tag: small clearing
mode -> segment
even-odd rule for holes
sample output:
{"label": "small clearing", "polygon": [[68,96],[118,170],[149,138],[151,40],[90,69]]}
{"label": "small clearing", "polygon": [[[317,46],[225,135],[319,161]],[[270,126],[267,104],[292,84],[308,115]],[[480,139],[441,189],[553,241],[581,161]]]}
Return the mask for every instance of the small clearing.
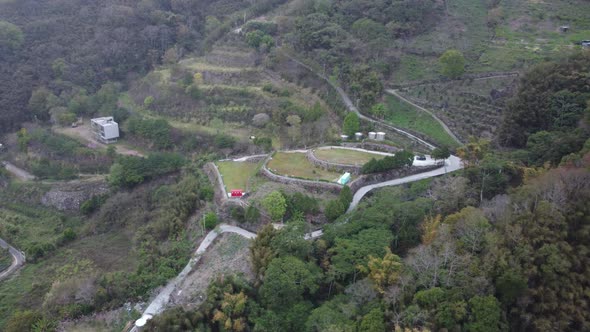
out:
{"label": "small clearing", "polygon": [[276,174],[292,177],[314,180],[318,181],[321,180],[333,182],[337,180],[342,174],[335,172],[324,170],[311,164],[307,159],[305,153],[291,153],[279,152],[274,155],[272,159],[268,164],[269,169]]}
{"label": "small clearing", "polygon": [[[54,127],[53,130],[58,133],[68,136],[82,142],[84,144],[89,148],[94,149],[99,149],[103,148],[106,149],[107,145],[97,141],[94,137],[94,133],[92,131],[89,124],[84,124],[73,128],[69,127]],[[120,142],[112,144],[115,146],[117,153],[123,155],[144,156],[142,153]]]}
{"label": "small clearing", "polygon": [[362,165],[374,158],[378,160],[384,158],[384,155],[354,150],[344,149],[316,149],[313,153],[318,159],[333,163],[349,165]]}

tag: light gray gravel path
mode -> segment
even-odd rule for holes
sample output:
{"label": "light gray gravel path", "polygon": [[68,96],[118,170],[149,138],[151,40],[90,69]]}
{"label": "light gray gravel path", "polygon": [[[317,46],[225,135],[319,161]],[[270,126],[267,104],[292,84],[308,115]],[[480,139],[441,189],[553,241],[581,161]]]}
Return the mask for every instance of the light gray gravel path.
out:
{"label": "light gray gravel path", "polygon": [[8,162],[4,162],[4,166],[6,170],[15,176],[19,179],[25,181],[31,181],[35,179],[36,177],[25,170],[22,169]]}

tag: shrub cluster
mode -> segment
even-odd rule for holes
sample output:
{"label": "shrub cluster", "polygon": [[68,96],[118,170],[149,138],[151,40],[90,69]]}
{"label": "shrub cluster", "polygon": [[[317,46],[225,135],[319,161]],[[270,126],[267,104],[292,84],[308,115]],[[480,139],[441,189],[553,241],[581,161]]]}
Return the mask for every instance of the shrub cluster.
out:
{"label": "shrub cluster", "polygon": [[412,153],[405,151],[401,151],[392,156],[388,156],[380,160],[377,160],[373,158],[368,162],[364,164],[361,170],[362,174],[378,173],[400,168],[412,166],[414,157]]}

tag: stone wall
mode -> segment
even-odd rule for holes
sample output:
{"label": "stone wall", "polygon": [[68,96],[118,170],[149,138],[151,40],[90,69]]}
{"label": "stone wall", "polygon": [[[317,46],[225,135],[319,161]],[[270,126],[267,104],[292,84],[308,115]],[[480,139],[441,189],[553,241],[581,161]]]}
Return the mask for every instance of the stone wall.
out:
{"label": "stone wall", "polygon": [[285,184],[294,184],[299,185],[303,187],[307,190],[314,192],[327,192],[339,193],[342,187],[342,186],[336,183],[324,182],[316,182],[316,181],[300,179],[283,176],[275,174],[268,170],[265,163],[260,170],[260,174],[265,177],[272,181]]}
{"label": "stone wall", "polygon": [[77,180],[54,186],[41,197],[41,203],[46,206],[53,207],[61,211],[75,211],[79,210],[82,203],[95,196],[105,194],[109,192],[109,187],[106,180],[83,181]]}
{"label": "stone wall", "polygon": [[341,146],[346,147],[359,148],[367,150],[390,153],[395,153],[400,150],[399,148],[385,144],[382,144],[370,142],[350,143],[351,142],[347,143],[342,143]]}
{"label": "stone wall", "polygon": [[313,150],[309,150],[306,154],[307,160],[314,165],[325,170],[337,172],[349,172],[357,175],[361,173],[362,164],[361,166],[348,165],[333,163],[318,159],[313,153]]}

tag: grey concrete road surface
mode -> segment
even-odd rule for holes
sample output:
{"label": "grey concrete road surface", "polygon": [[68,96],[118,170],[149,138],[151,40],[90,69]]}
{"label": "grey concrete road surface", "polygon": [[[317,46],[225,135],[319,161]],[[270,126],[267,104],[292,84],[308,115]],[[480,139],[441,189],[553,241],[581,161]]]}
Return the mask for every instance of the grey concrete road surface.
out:
{"label": "grey concrete road surface", "polygon": [[449,159],[445,160],[445,164],[444,166],[434,170],[405,177],[362,187],[354,194],[352,203],[351,203],[347,212],[348,213],[354,210],[363,197],[372,190],[378,188],[389,186],[394,186],[417,181],[428,178],[439,176],[463,168],[461,159],[455,156],[451,156]]}
{"label": "grey concrete road surface", "polygon": [[[249,239],[254,239],[257,235],[241,228],[224,224],[223,224],[208,233],[206,237],[202,240],[193,257],[181,272],[163,288],[144,311],[142,317],[145,322],[155,315],[159,314],[164,310],[170,299],[170,296],[175,289],[190,272],[199,261],[203,254],[220,234],[227,233],[235,233],[240,235]],[[130,330],[133,331],[139,331],[136,325]]]}
{"label": "grey concrete road surface", "polygon": [[8,249],[10,254],[13,256],[13,261],[11,266],[7,269],[1,272],[0,273],[0,281],[8,277],[22,266],[25,262],[25,257],[24,253],[11,246],[5,241],[2,239],[0,239],[0,247],[4,249]]}

